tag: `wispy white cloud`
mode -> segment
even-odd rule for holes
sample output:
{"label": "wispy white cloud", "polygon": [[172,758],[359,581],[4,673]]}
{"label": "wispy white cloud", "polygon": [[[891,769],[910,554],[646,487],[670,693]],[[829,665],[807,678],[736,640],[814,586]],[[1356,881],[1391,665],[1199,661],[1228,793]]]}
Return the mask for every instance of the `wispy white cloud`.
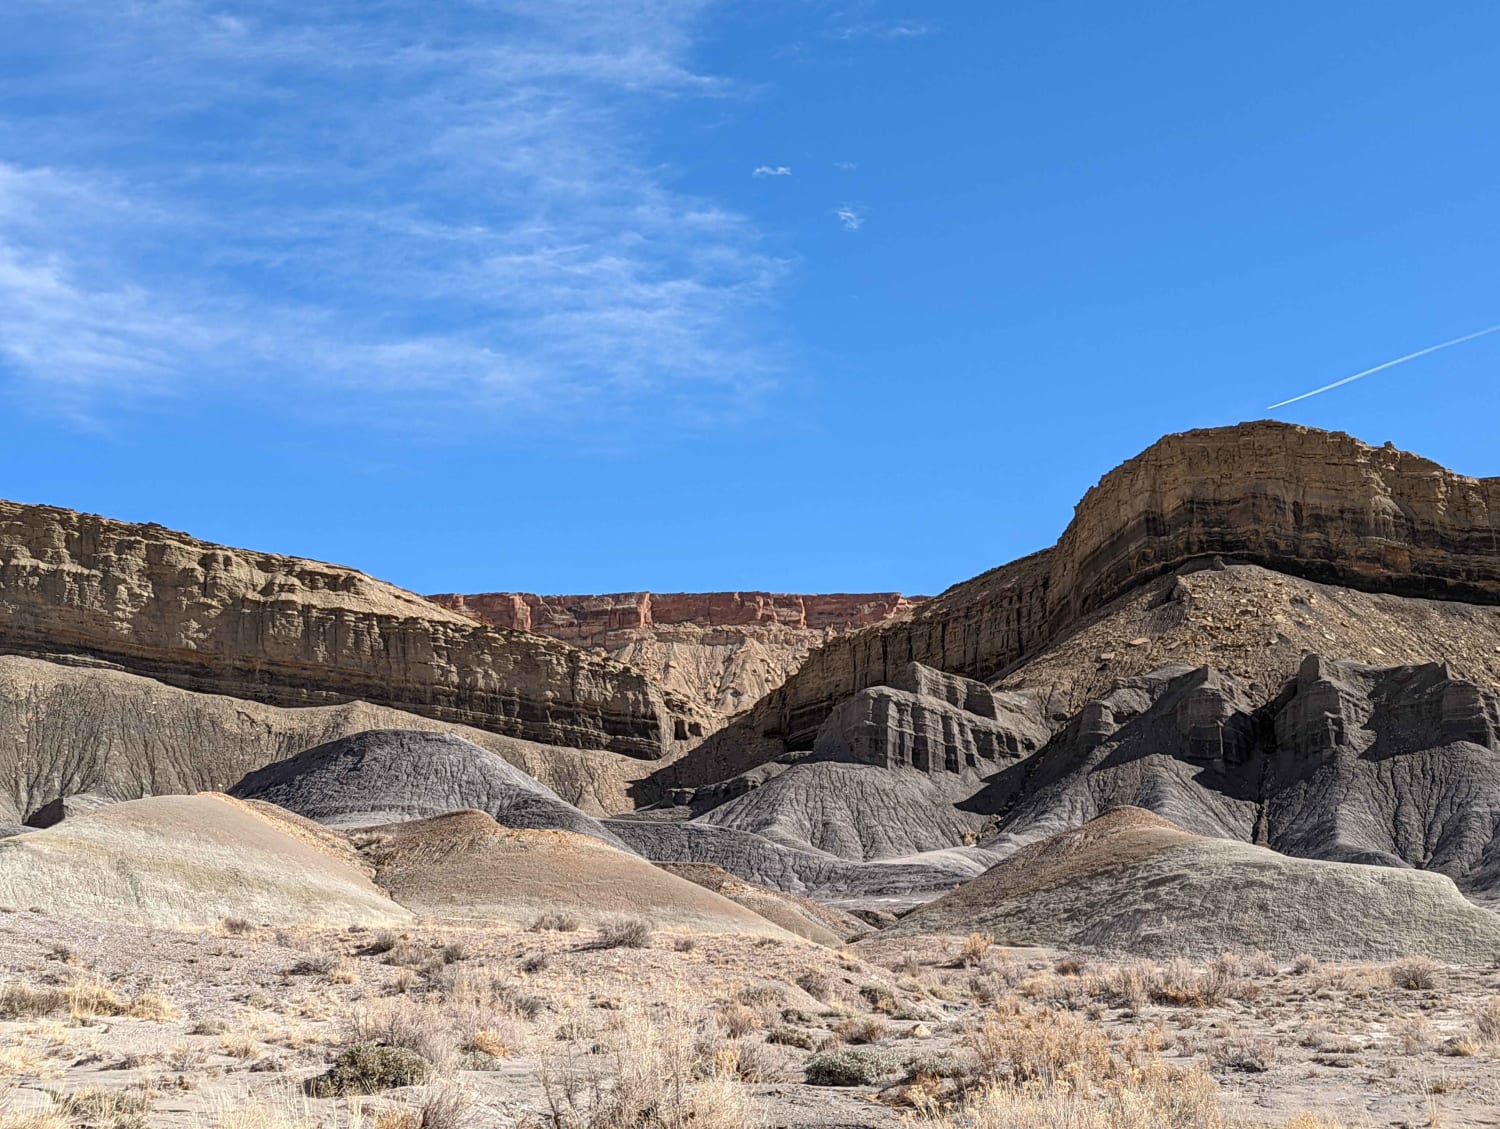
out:
{"label": "wispy white cloud", "polygon": [[833,167],[839,171],[848,172],[855,171],[858,167],[857,163],[846,161],[836,161]]}
{"label": "wispy white cloud", "polygon": [[853,205],[844,204],[835,209],[834,214],[843,229],[850,232],[856,232],[863,227],[865,219],[862,213]]}
{"label": "wispy white cloud", "polygon": [[867,39],[888,40],[896,40],[920,38],[932,34],[934,30],[931,25],[915,22],[893,21],[874,21],[868,22],[836,25],[829,30],[830,37],[841,40]]}
{"label": "wispy white cloud", "polygon": [[[45,25],[57,57],[28,79],[31,110],[0,114],[0,381],[43,401],[105,404],[258,384],[272,395],[371,401],[372,415],[402,405],[440,404],[442,412],[630,413],[645,404],[740,405],[768,385],[772,367],[754,338],[784,270],[745,218],[675,189],[648,155],[636,122],[668,101],[726,95],[725,82],[692,67],[694,29],[712,0],[659,0],[628,12],[609,0],[489,0],[481,6],[270,1],[151,0],[103,7],[82,0],[18,0],[0,13],[0,38],[17,36],[28,19]],[[0,78],[0,104],[18,105],[18,80]]]}
{"label": "wispy white cloud", "polygon": [[792,176],[792,170],[789,166],[781,165],[776,166],[762,165],[754,169],[752,175],[758,178]]}

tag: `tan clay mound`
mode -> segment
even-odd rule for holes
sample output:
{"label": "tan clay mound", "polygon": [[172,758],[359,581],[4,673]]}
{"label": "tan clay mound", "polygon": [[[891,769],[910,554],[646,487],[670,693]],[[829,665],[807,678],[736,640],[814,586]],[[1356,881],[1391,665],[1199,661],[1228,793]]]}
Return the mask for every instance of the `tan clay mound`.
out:
{"label": "tan clay mound", "polygon": [[789,933],[753,911],[593,838],[566,831],[505,829],[482,811],[462,811],[427,819],[354,832],[353,840],[376,868],[376,881],[398,902],[420,914],[498,920],[524,929],[548,910],[570,915],[587,927],[623,915],[647,917],[659,926],[791,938]]}
{"label": "tan clay mound", "polygon": [[288,813],[209,792],[193,796],[157,797],[112,805],[48,828],[0,842],[0,904],[125,923],[174,927],[216,924],[230,916],[261,923],[393,924],[409,920],[410,914],[381,893],[343,838]]}
{"label": "tan clay mound", "polygon": [[741,879],[721,867],[705,864],[668,864],[658,864],[661,869],[723,896],[767,918],[791,932],[820,944],[836,946],[868,934],[871,928],[864,922],[840,910],[792,893],[776,890]]}
{"label": "tan clay mound", "polygon": [[1191,835],[1162,818],[1137,809],[1116,809],[1080,827],[1026,847],[977,878],[907,916],[891,931],[901,934],[988,931],[1001,943],[1155,957],[1179,955],[1206,958],[1226,952],[1265,951],[1281,961],[1302,953],[1333,960],[1382,960],[1418,954],[1453,963],[1484,964],[1500,958],[1500,918],[1466,901],[1449,877],[1432,872],[1294,858],[1242,842]]}

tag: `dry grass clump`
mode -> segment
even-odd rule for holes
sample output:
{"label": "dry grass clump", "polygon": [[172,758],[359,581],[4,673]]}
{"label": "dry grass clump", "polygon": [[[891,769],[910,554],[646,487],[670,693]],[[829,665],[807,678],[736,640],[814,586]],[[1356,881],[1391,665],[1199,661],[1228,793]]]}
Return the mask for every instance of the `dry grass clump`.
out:
{"label": "dry grass clump", "polygon": [[1494,1047],[1500,1044],[1500,997],[1490,996],[1473,1013],[1473,1029],[1476,1040],[1485,1046]]}
{"label": "dry grass clump", "polygon": [[694,1025],[678,1014],[655,1020],[639,1012],[622,1012],[611,1025],[605,1050],[607,1070],[578,1069],[568,1062],[547,1061],[540,1072],[550,1111],[550,1124],[557,1129],[699,1129],[747,1129],[757,1121],[754,1103],[733,1069],[726,1068],[729,1058],[738,1059],[736,1054],[716,1062],[715,1048],[701,1039]]}
{"label": "dry grass clump", "polygon": [[739,1001],[732,1001],[718,1010],[715,1017],[719,1025],[730,1038],[739,1039],[761,1026],[760,1019],[754,1009]]}
{"label": "dry grass clump", "polygon": [[308,952],[286,970],[286,974],[291,976],[328,975],[340,966],[342,959],[339,954],[332,952]]}
{"label": "dry grass clump", "polygon": [[965,967],[974,967],[982,963],[989,954],[994,944],[994,938],[992,934],[975,932],[969,934],[964,940],[960,953],[960,964]]}
{"label": "dry grass clump", "polygon": [[1411,991],[1420,991],[1434,990],[1440,986],[1443,978],[1441,966],[1428,958],[1416,957],[1396,962],[1389,967],[1388,973],[1390,982],[1394,987]]}
{"label": "dry grass clump", "polygon": [[388,1089],[422,1084],[431,1075],[433,1068],[431,1061],[404,1046],[358,1043],[340,1053],[324,1074],[308,1080],[306,1090],[309,1095],[322,1098],[373,1094]]}
{"label": "dry grass clump", "polygon": [[605,949],[624,948],[641,949],[649,947],[651,936],[654,930],[654,924],[648,919],[637,917],[619,917],[605,921],[600,927],[598,947]]}
{"label": "dry grass clump", "polygon": [[1392,1032],[1403,1054],[1412,1055],[1421,1053],[1431,1048],[1436,1042],[1432,1021],[1425,1015],[1420,1013],[1406,1018],[1393,1025]]}
{"label": "dry grass clump", "polygon": [[851,1044],[876,1044],[887,1038],[890,1032],[890,1026],[886,1020],[878,1016],[857,1016],[843,1021],[834,1028],[834,1032],[843,1042]]}
{"label": "dry grass clump", "polygon": [[64,991],[71,1019],[78,1024],[89,1024],[99,1018],[113,1017],[125,1014],[129,1005],[120,999],[111,986],[101,978],[91,975],[76,977]]}
{"label": "dry grass clump", "polygon": [[576,916],[560,911],[550,910],[543,913],[530,924],[529,930],[533,932],[553,931],[558,932],[573,932],[578,930],[580,923]]}
{"label": "dry grass clump", "polygon": [[252,923],[243,918],[231,916],[223,919],[222,927],[227,935],[242,935],[250,932],[255,928]]}
{"label": "dry grass clump", "polygon": [[63,990],[48,986],[38,986],[16,981],[0,986],[0,1020],[10,1020],[38,1018],[51,1014],[61,1009],[68,1002]]}
{"label": "dry grass clump", "polygon": [[1233,1031],[1214,1048],[1214,1059],[1221,1065],[1230,1069],[1259,1074],[1268,1070],[1276,1058],[1276,1046],[1271,1040],[1240,1031]]}
{"label": "dry grass clump", "polygon": [[828,975],[820,970],[809,968],[798,974],[794,982],[797,987],[813,998],[822,1002],[826,1002],[831,998],[833,991],[832,982]]}
{"label": "dry grass clump", "polygon": [[131,999],[125,1010],[125,1014],[131,1018],[161,1022],[167,1022],[177,1018],[179,1013],[174,1004],[158,991],[148,989],[139,993]]}
{"label": "dry grass clump", "polygon": [[1072,1012],[1045,1010],[1016,1014],[994,1009],[986,1014],[969,1041],[983,1076],[998,1083],[1053,1085],[1065,1080],[1074,1085],[1111,1074],[1114,1064],[1109,1039],[1102,1029]]}

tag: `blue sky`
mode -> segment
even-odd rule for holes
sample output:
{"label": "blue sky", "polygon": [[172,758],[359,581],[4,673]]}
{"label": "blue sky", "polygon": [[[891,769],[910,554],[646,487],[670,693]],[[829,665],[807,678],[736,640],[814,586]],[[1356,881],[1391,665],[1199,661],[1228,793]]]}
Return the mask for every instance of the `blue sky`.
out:
{"label": "blue sky", "polygon": [[[1165,432],[1264,417],[1267,404],[1499,320],[1500,9],[1489,3],[1160,4],[726,0],[383,0],[9,0],[0,24],[0,496],[159,522],[214,540],[348,563],[417,590],[935,590],[1055,540],[1084,489]],[[1279,417],[1397,443],[1474,475],[1500,475],[1500,333],[1280,410]]]}

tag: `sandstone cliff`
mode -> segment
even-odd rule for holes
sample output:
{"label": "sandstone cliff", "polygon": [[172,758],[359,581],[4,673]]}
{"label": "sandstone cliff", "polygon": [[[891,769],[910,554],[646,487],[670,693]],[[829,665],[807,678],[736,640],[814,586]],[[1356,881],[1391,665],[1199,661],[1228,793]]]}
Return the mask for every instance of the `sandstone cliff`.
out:
{"label": "sandstone cliff", "polygon": [[542,596],[523,593],[445,594],[428,597],[431,601],[499,627],[543,634],[582,648],[595,650],[643,671],[665,688],[726,717],[744,710],[785,681],[816,647],[850,631],[903,617],[922,601],[893,593],[802,595],[743,592],[668,594],[636,592],[606,595]]}
{"label": "sandstone cliff", "polygon": [[1085,497],[1056,546],[969,580],[914,609],[910,615],[837,638],[811,654],[800,670],[709,746],[661,774],[662,784],[697,784],[729,775],[782,749],[811,749],[819,726],[840,701],[865,687],[887,685],[911,662],[991,682],[1087,622],[1090,616],[1156,577],[1216,557],[1361,591],[1488,605],[1500,604],[1500,479],[1473,479],[1392,447],[1375,448],[1348,436],[1271,421],[1171,435],[1104,477]]}
{"label": "sandstone cliff", "polygon": [[0,653],[86,656],[172,685],[282,705],[328,704],[359,699],[547,744],[606,749],[647,758],[661,757],[704,732],[701,718],[637,670],[549,638],[495,628],[342,566],[213,545],[156,525],[135,525],[55,508],[0,502]]}

